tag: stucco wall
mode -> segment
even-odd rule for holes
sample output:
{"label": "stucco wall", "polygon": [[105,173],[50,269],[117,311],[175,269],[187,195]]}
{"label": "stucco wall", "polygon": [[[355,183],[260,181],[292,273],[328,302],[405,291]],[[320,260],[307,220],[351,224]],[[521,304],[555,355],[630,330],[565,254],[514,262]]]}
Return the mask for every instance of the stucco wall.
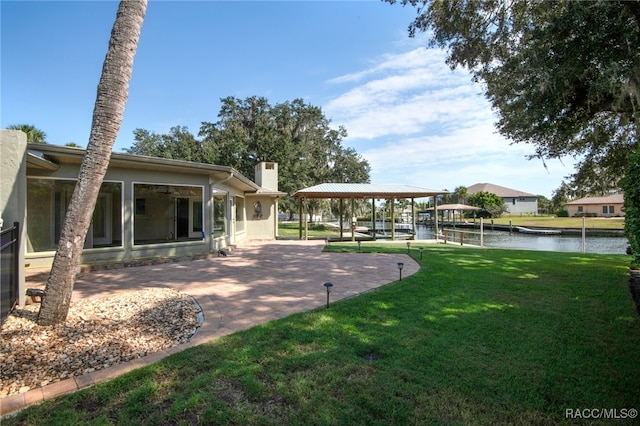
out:
{"label": "stucco wall", "polygon": [[509,215],[533,215],[537,214],[538,210],[537,202],[537,198],[523,197],[503,197]]}
{"label": "stucco wall", "polygon": [[[582,213],[578,211],[580,205],[567,205],[567,210],[570,217],[579,216],[586,216],[609,217],[623,217],[626,215],[621,210],[624,204],[616,203],[609,203],[605,204],[587,204],[581,205],[582,209]],[[614,213],[612,214],[608,213],[603,215],[603,206],[614,206]]]}
{"label": "stucco wall", "polygon": [[[25,265],[24,255],[25,251],[24,244],[26,240],[26,229],[25,225],[26,219],[26,165],[25,156],[27,140],[25,132],[14,130],[0,130],[0,215],[5,229],[12,226],[15,221],[20,223],[21,244],[18,251],[19,255],[19,265]],[[22,305],[26,302],[24,269],[20,268],[18,272],[18,303]]]}
{"label": "stucco wall", "polygon": [[[274,239],[275,233],[275,228],[277,225],[277,215],[275,211],[275,203],[273,203],[273,199],[268,197],[251,196],[246,198],[249,205],[247,207],[247,232],[250,240],[255,240]],[[256,211],[256,203],[260,203],[261,209],[261,213],[259,216]]]}

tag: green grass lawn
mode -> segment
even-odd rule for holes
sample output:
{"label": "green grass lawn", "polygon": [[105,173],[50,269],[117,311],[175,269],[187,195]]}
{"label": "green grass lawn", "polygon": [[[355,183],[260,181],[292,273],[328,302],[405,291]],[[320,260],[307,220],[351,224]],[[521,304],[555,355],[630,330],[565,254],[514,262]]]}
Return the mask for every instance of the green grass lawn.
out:
{"label": "green grass lawn", "polygon": [[[278,222],[278,236],[288,238],[292,237],[299,238],[299,222]],[[326,226],[322,224],[312,223],[308,223],[308,236],[335,236],[339,234]]]}
{"label": "green grass lawn", "polygon": [[[506,216],[493,219],[495,224],[509,225],[510,220],[513,226],[554,228],[582,228],[582,218],[578,217],[564,217],[542,216],[513,216],[511,217]],[[588,229],[613,229],[624,230],[624,217],[602,218],[594,218],[590,217],[585,219],[585,227]],[[492,219],[485,219],[485,223],[490,223]]]}
{"label": "green grass lawn", "polygon": [[[441,245],[426,245],[422,261],[416,246],[411,253],[423,266],[418,273],[363,295],[332,304],[330,308],[295,315],[246,330],[185,351],[111,381],[30,408],[1,424],[62,425],[101,424],[378,425],[596,424],[600,421],[565,420],[567,409],[640,409],[640,321],[628,291],[628,263],[627,256],[473,248]],[[363,252],[406,251],[405,244],[363,244]],[[336,243],[326,249],[334,251],[357,251],[356,244]],[[621,419],[614,424],[637,424],[638,419]]]}

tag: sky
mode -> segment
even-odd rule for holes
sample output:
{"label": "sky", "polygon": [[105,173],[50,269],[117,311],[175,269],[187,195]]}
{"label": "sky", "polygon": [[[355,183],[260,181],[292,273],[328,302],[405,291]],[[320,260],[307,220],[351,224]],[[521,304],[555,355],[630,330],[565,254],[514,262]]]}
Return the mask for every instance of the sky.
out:
{"label": "sky", "polygon": [[[415,9],[372,0],[351,1],[176,1],[150,0],[136,56],[123,122],[113,152],[122,152],[133,144],[133,130],[140,128],[162,134],[174,126],[185,126],[196,136],[203,122],[217,122],[221,98],[263,96],[273,105],[298,98],[321,108],[333,127],[344,126],[349,134],[342,146],[354,148],[371,166],[371,184],[408,184],[430,189],[449,190],[478,183],[490,183],[549,198],[573,169],[573,159],[551,160],[526,160],[535,148],[527,144],[514,144],[498,134],[494,125],[496,117],[479,84],[473,83],[466,69],[451,70],[445,63],[446,51],[427,47],[427,35],[409,38],[407,28],[416,15]],[[48,143],[62,145],[72,142],[84,147],[88,141],[97,86],[118,4],[114,1],[0,1],[0,128],[18,124],[30,124],[46,132]]]}

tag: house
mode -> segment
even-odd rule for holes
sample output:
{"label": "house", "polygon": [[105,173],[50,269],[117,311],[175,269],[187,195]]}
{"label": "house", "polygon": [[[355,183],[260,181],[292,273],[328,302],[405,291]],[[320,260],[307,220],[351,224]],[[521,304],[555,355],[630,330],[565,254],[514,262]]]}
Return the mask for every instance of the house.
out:
{"label": "house", "polygon": [[467,193],[471,195],[480,192],[485,192],[492,193],[503,199],[508,214],[513,216],[516,215],[534,215],[538,213],[537,195],[532,194],[488,183],[477,183],[467,188]]}
{"label": "house", "polygon": [[584,216],[589,217],[624,217],[624,199],[623,194],[612,194],[612,195],[600,197],[588,197],[582,198],[566,203],[565,206],[570,217],[576,216],[580,217]]}
{"label": "house", "polygon": [[[277,163],[262,162],[257,165],[255,183],[231,167],[118,153],[113,153],[98,198],[82,255],[81,263],[120,262],[149,258],[200,255],[216,252],[225,247],[250,240],[276,239],[277,235],[278,198],[286,194],[278,191]],[[7,226],[15,221],[23,223],[24,263],[32,266],[50,266],[58,243],[66,212],[86,150],[45,144],[27,144],[24,132],[0,130],[0,164],[2,183],[0,190],[0,215]]]}

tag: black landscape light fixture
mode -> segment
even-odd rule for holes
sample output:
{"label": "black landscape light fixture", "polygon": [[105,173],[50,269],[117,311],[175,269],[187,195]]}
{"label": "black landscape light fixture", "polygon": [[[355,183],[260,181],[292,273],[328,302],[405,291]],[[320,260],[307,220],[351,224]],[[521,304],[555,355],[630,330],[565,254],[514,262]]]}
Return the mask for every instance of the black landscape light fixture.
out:
{"label": "black landscape light fixture", "polygon": [[408,241],[406,242],[407,248],[407,254],[410,254],[410,243],[411,245],[410,241]]}
{"label": "black landscape light fixture", "polygon": [[327,294],[327,302],[326,307],[329,308],[329,296],[331,289],[331,287],[334,285],[330,282],[327,282],[323,284],[326,288]]}
{"label": "black landscape light fixture", "polygon": [[422,261],[423,257],[423,254],[424,248],[422,247],[419,248],[420,254],[420,258]]}
{"label": "black landscape light fixture", "polygon": [[361,252],[361,247],[362,241],[360,240],[357,241],[358,247],[358,252]]}
{"label": "black landscape light fixture", "polygon": [[399,271],[399,279],[402,280],[402,271],[404,264],[402,262],[398,262],[397,264]]}

